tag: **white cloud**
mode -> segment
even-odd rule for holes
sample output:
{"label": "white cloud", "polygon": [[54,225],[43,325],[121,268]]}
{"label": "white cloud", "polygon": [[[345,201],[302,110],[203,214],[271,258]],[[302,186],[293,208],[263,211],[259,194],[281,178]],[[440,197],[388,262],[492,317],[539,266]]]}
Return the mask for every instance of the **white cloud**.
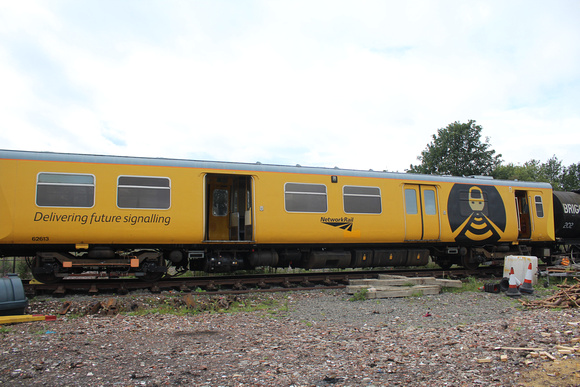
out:
{"label": "white cloud", "polygon": [[575,105],[579,96],[580,28],[576,22],[580,7],[576,2],[444,2],[414,1],[401,3],[369,2],[354,5],[349,2],[221,2],[203,3],[127,1],[120,8],[105,0],[76,3],[27,2],[24,6],[0,5],[0,62],[0,119],[0,141],[8,148],[228,160],[401,171],[413,163],[438,129],[454,121],[476,120],[506,161],[522,163],[534,157],[543,161],[554,154],[568,164],[577,162],[579,112]]}

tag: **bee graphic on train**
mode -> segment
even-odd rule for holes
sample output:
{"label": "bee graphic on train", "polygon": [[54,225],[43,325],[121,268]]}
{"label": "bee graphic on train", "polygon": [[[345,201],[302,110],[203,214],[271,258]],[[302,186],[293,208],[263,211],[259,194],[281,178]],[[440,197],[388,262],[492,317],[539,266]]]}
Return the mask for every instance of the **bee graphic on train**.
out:
{"label": "bee graphic on train", "polygon": [[456,184],[452,189],[449,196],[448,207],[449,219],[455,240],[459,242],[473,241],[493,243],[497,242],[501,239],[506,227],[506,219],[505,206],[501,197],[496,188],[492,186],[483,186]]}

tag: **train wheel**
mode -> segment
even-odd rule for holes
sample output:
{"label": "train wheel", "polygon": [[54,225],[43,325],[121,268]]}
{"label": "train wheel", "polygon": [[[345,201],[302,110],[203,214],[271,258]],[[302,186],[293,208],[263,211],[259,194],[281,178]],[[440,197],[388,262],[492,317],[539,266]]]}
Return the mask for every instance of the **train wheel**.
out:
{"label": "train wheel", "polygon": [[473,258],[472,254],[469,253],[464,255],[461,258],[461,265],[466,269],[470,270],[474,270],[478,268],[479,266],[479,262],[475,261]]}
{"label": "train wheel", "polygon": [[157,281],[163,278],[167,270],[166,266],[161,266],[154,262],[143,262],[142,269],[144,273],[142,276],[138,277],[147,282],[152,282]]}
{"label": "train wheel", "polygon": [[449,257],[445,257],[443,258],[439,258],[436,263],[444,270],[449,270],[454,263],[454,260]]}
{"label": "train wheel", "polygon": [[62,278],[55,276],[57,275],[53,272],[45,273],[34,273],[33,271],[33,277],[38,281],[47,284],[51,284],[59,282]]}
{"label": "train wheel", "polygon": [[62,280],[62,278],[56,276],[56,272],[57,272],[60,266],[57,262],[50,262],[42,264],[42,266],[36,266],[36,261],[31,269],[32,274],[35,279],[40,282],[48,284],[56,283]]}
{"label": "train wheel", "polygon": [[151,272],[146,272],[143,276],[139,277],[142,280],[148,282],[154,282],[162,279],[165,273]]}

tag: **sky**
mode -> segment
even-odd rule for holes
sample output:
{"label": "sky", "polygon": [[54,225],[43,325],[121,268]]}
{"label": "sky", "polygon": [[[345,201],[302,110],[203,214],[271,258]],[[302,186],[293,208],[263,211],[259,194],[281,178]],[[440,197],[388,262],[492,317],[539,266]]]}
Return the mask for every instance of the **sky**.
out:
{"label": "sky", "polygon": [[580,0],[479,1],[421,0],[342,1],[140,0],[0,0],[0,149],[7,149],[228,161],[403,172],[410,167],[438,131],[451,123],[473,120],[483,128],[482,136],[506,163],[522,164],[534,158],[544,162],[554,155],[567,166],[580,160]]}

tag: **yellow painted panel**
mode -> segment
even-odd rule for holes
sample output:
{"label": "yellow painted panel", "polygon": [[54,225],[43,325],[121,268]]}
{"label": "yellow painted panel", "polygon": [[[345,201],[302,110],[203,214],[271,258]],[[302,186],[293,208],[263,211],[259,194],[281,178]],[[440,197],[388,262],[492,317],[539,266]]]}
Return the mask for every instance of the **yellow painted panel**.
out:
{"label": "yellow painted panel", "polygon": [[437,189],[435,186],[427,185],[421,185],[422,206],[423,218],[423,240],[440,240],[440,223],[438,197]]}
{"label": "yellow painted panel", "polygon": [[[550,240],[554,239],[554,228],[553,205],[553,197],[551,192],[546,192],[539,190],[528,190],[528,195],[530,206],[530,214],[532,217],[532,239],[542,241]],[[536,197],[538,197],[542,200],[538,203],[536,203]]]}
{"label": "yellow painted panel", "polygon": [[[18,179],[13,181],[19,188],[18,197],[14,199],[14,204],[13,236],[16,243],[138,243],[156,243],[201,242],[203,233],[201,206],[203,194],[203,186],[201,178],[191,169],[166,167],[52,162],[24,161],[20,160]],[[94,175],[96,189],[95,204],[93,208],[36,207],[36,177],[39,172],[89,173]],[[171,197],[171,207],[167,209],[121,209],[116,206],[117,180],[119,175],[152,176],[170,177],[172,186]]]}
{"label": "yellow painted panel", "polygon": [[[53,162],[42,162],[31,160],[0,160],[0,217],[12,220],[0,223],[0,243],[63,243],[84,244],[109,243],[202,243],[204,236],[204,202],[205,190],[203,179],[205,172],[252,175],[255,183],[253,203],[255,243],[400,243],[409,240],[418,240],[424,230],[424,239],[436,239],[436,233],[440,233],[440,241],[451,242],[464,230],[460,225],[450,223],[448,202],[455,184],[443,182],[437,184],[438,218],[426,219],[426,228],[422,231],[420,217],[406,216],[403,184],[409,180],[339,176],[336,183],[331,182],[331,176],[293,173],[206,170],[174,167]],[[39,172],[91,173],[95,176],[96,192],[94,208],[57,208],[39,207],[35,205],[36,177]],[[171,207],[166,210],[121,209],[116,206],[117,179],[119,175],[154,176],[170,177],[172,186]],[[284,184],[288,182],[323,184],[327,187],[328,209],[325,213],[291,213],[284,209]],[[344,185],[377,187],[381,190],[382,206],[380,214],[351,214],[344,211],[342,194]],[[505,222],[503,229],[481,228],[485,219],[473,219],[471,232],[465,236],[476,239],[483,233],[496,231],[503,241],[515,241],[517,237],[517,213],[514,201],[514,190],[508,186],[495,186],[505,208]],[[541,194],[543,203],[544,218],[534,217],[532,238],[539,240],[554,240],[551,189],[530,191],[532,203],[534,195]],[[418,187],[425,183],[417,181],[411,186]]]}
{"label": "yellow painted panel", "polygon": [[[305,243],[314,243],[322,241],[330,243],[350,243],[354,242],[369,243],[402,242],[404,237],[402,202],[400,194],[392,195],[392,192],[400,193],[400,181],[394,180],[340,176],[337,183],[332,183],[329,175],[307,175],[268,173],[262,173],[256,181],[255,196],[257,243],[282,243],[286,242]],[[317,184],[325,184],[327,191],[328,211],[324,213],[309,213],[287,212],[284,206],[284,185],[288,182],[295,182]],[[345,185],[380,187],[382,197],[382,214],[352,214],[344,212],[342,190]]]}
{"label": "yellow painted panel", "polygon": [[422,219],[419,192],[419,185],[404,184],[403,189],[403,193],[405,200],[404,204],[405,212],[405,240],[409,241],[422,240]]}
{"label": "yellow painted panel", "polygon": [[15,195],[15,186],[10,184],[5,184],[2,182],[9,182],[14,181],[18,166],[17,162],[13,160],[0,160],[1,163],[0,168],[0,220],[0,243],[13,243],[13,221],[14,213],[10,210],[13,208]]}

